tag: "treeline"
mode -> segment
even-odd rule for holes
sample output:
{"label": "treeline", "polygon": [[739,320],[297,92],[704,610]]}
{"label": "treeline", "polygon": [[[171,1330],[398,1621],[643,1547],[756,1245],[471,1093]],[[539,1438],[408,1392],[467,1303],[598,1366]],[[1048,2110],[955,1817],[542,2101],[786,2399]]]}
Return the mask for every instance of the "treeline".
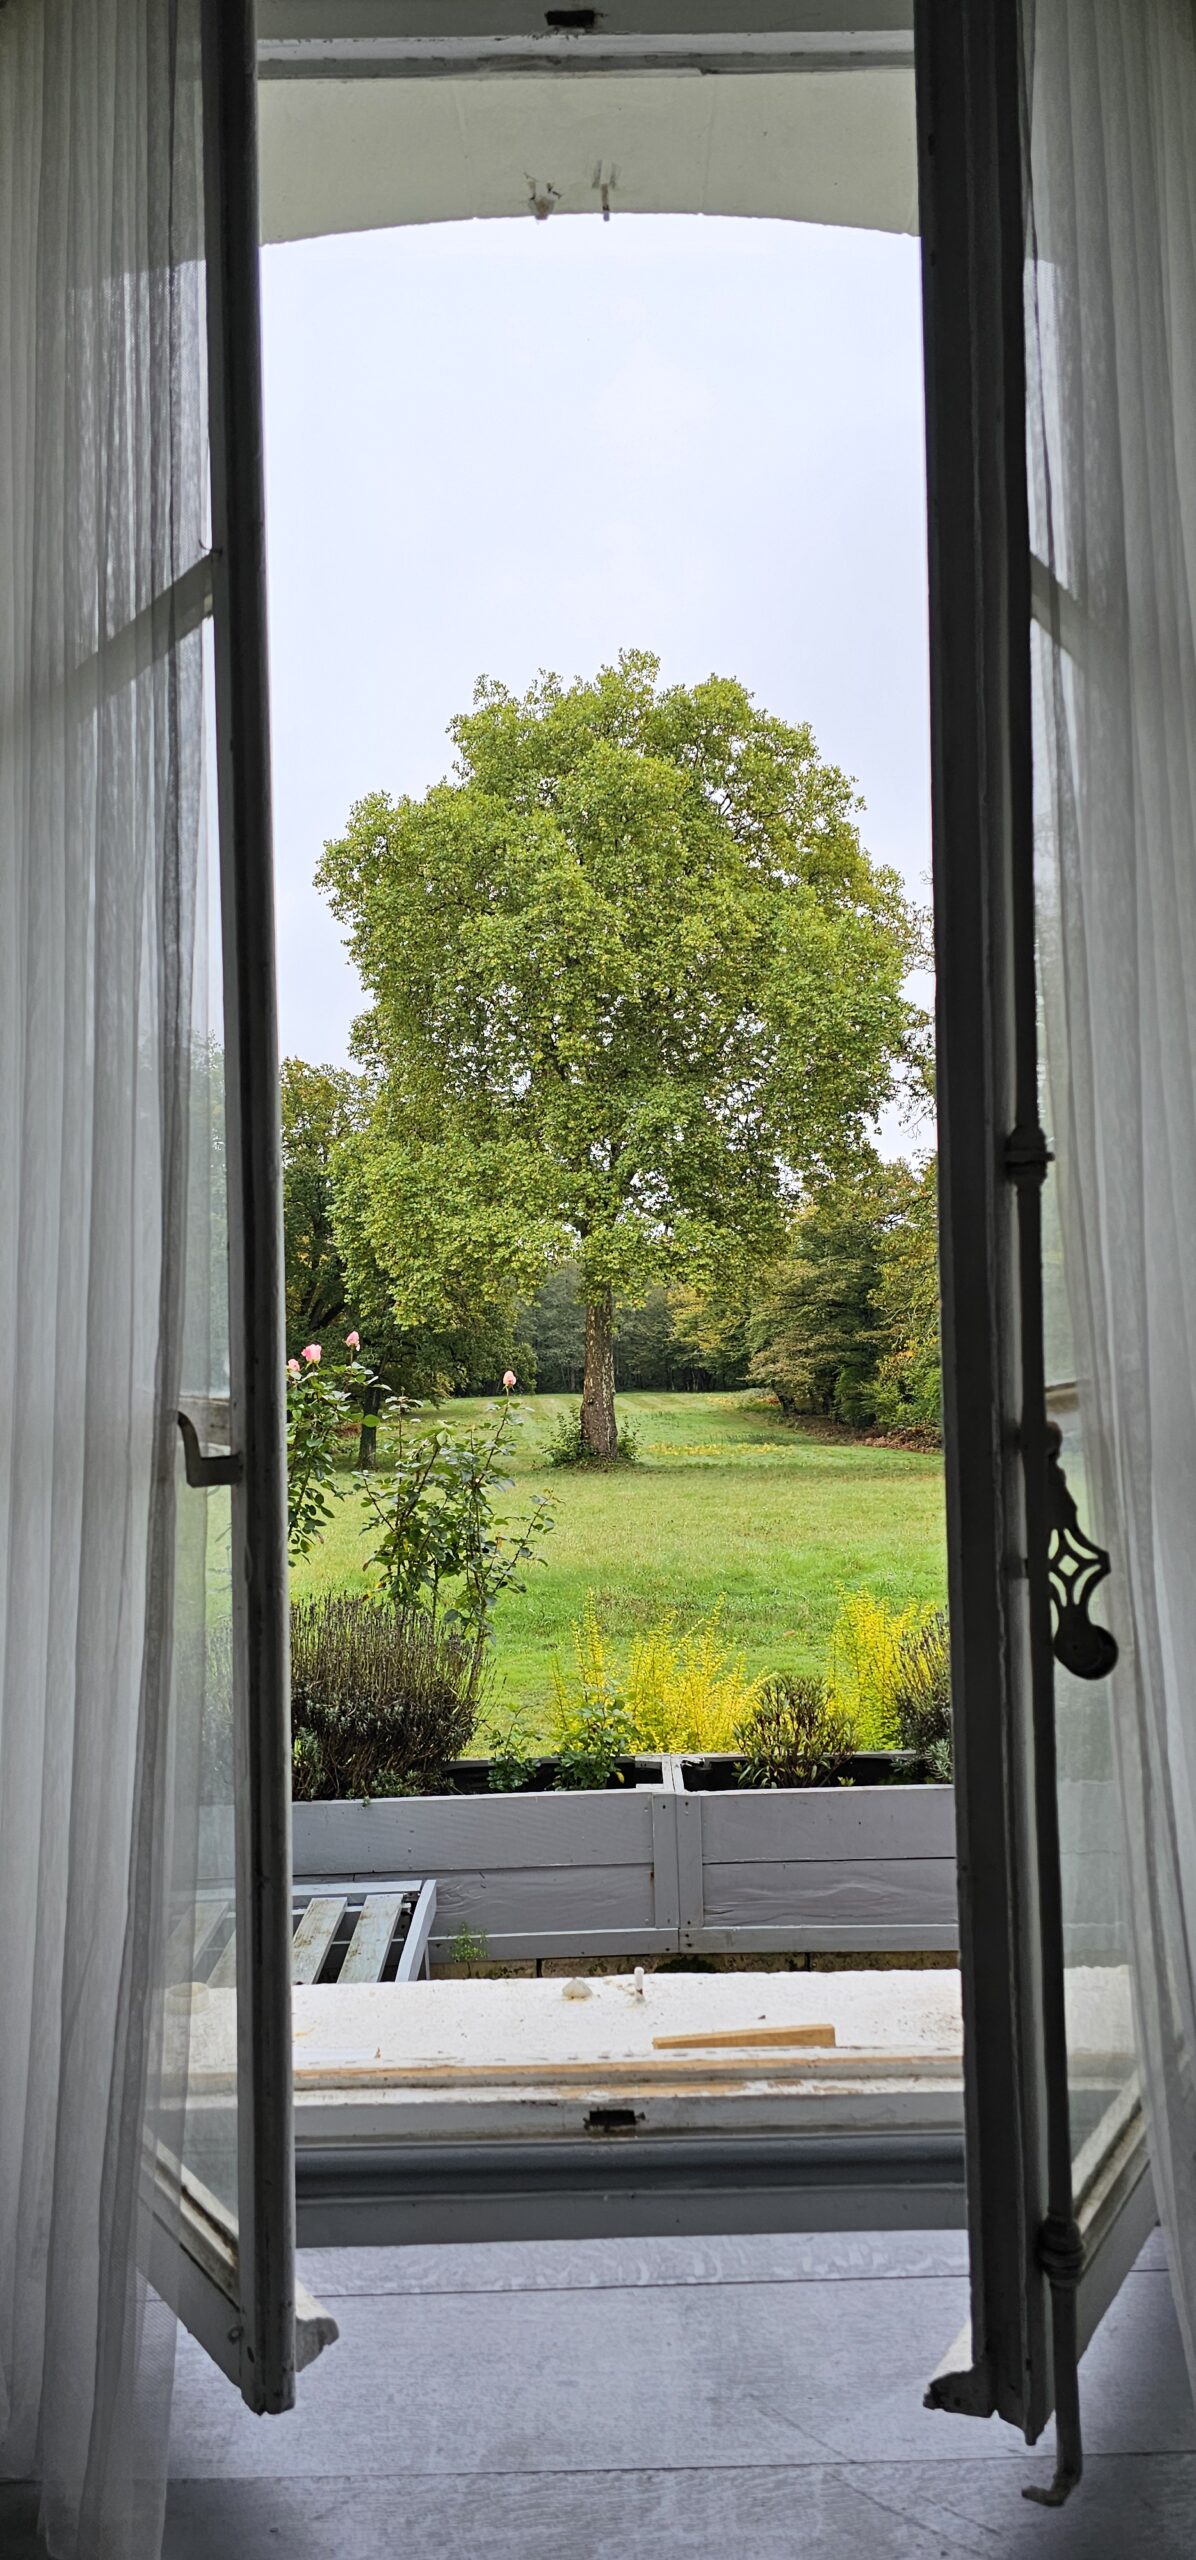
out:
{"label": "treeline", "polygon": [[[759,1264],[744,1260],[703,1285],[649,1284],[638,1294],[615,1294],[614,1339],[617,1385],[632,1390],[767,1388],[788,1415],[818,1415],[863,1430],[934,1432],[940,1412],[935,1166],[886,1161],[866,1147],[795,1207],[782,1250]],[[511,1368],[524,1389],[577,1393],[583,1377],[585,1319],[576,1266],[567,1262],[550,1273],[532,1297],[463,1286],[447,1310],[442,1289],[429,1322],[398,1324],[392,1283],[376,1257],[363,1207],[374,1092],[367,1077],[287,1060],[282,1070],[288,1351],[338,1328],[360,1332],[363,1357],[395,1390],[418,1396],[494,1391]]]}

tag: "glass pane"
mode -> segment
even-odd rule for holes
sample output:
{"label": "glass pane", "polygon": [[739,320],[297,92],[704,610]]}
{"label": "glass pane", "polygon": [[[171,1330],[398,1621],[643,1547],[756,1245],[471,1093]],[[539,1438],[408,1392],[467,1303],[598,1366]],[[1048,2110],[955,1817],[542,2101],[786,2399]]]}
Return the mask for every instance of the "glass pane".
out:
{"label": "glass pane", "polygon": [[[235,2217],[237,2194],[234,1782],[229,1488],[187,1484],[181,1435],[177,1462],[176,1717],[181,1771],[186,1770],[199,1808],[195,1861],[196,1924],[176,1947],[173,1995],[187,2082],[186,2113],[181,2149],[184,2168]],[[202,1448],[229,1446],[229,1315],[218,845],[213,793],[205,833],[206,876],[201,883],[194,1016],[183,1400]],[[209,741],[212,727],[211,629],[203,634]],[[189,1877],[179,1873],[180,1903],[187,1906]],[[210,742],[206,771],[215,771]]]}
{"label": "glass pane", "polygon": [[[1067,2025],[1073,2154],[1077,2163],[1077,2195],[1124,2124],[1138,2085],[1131,2004],[1126,1905],[1114,1754],[1116,1676],[1081,1680],[1056,1660],[1055,1697]],[[1061,1461],[1085,1534],[1099,1540],[1085,1460],[1084,1425],[1085,1391],[1070,1312],[1060,1202],[1069,1177],[1067,1097],[1072,1064],[1062,1050],[1052,830],[1041,806],[1036,838],[1039,975],[1042,1019],[1042,1114],[1053,1159],[1043,1197],[1044,1344],[1050,1418],[1061,1430]],[[1066,703],[1070,670],[1044,631],[1034,632],[1037,699],[1058,673],[1062,680],[1054,698],[1056,716]],[[1113,1577],[1100,1583],[1091,1597],[1091,1617],[1117,1636],[1119,1594]]]}

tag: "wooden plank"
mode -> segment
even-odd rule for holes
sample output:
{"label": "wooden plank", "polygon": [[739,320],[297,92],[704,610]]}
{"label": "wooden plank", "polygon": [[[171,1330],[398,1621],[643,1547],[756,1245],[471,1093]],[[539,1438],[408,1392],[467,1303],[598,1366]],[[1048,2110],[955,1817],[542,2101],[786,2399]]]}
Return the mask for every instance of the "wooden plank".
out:
{"label": "wooden plank", "polygon": [[367,1895],[355,1927],[338,1980],[343,1984],[380,1982],[405,1897],[397,1893]]}
{"label": "wooden plank", "polygon": [[800,1924],[902,1927],[956,1926],[958,1913],[955,1863],[948,1859],[849,1859],[706,1864],[704,1872],[705,1924],[706,1928],[759,1927],[770,1921],[795,1927]]}
{"label": "wooden plank", "polygon": [[670,1791],[669,1795],[657,1795],[652,1807],[653,1864],[652,1875],[655,1925],[660,1929],[676,1930],[679,1925],[678,1829],[675,1808],[675,1791]]}
{"label": "wooden plank", "polygon": [[456,1872],[436,1871],[438,1898],[436,1936],[439,1943],[465,1927],[486,1934],[491,1941],[498,1935],[514,1933],[539,1938],[538,1952],[548,1952],[546,1940],[616,1930],[629,1938],[636,1931],[659,1935],[655,1921],[651,1864],[636,1868],[584,1864],[572,1869]]}
{"label": "wooden plank", "polygon": [[705,1866],[786,1859],[878,1860],[955,1858],[954,1790],[928,1786],[799,1790],[730,1791],[701,1794]]}
{"label": "wooden plank", "polygon": [[783,2048],[813,2046],[835,2046],[836,2032],[833,2024],[802,2024],[769,2028],[762,2025],[741,2029],[659,2035],[652,2038],[654,2051],[704,2051],[710,2048]]}
{"label": "wooden plank", "polygon": [[454,1870],[570,1869],[585,1864],[650,1868],[652,1856],[652,1809],[657,1793],[628,1790],[513,1796],[415,1798],[299,1804],[293,1808],[293,1867],[304,1876],[441,1876]]}
{"label": "wooden plank", "polygon": [[706,1810],[713,1799],[680,1791],[673,1800],[678,1834],[679,1922],[682,1933],[701,1928],[704,1921],[704,1892],[703,1861]]}
{"label": "wooden plank", "polygon": [[292,1944],[291,1968],[293,1984],[311,1983],[315,1981],[326,1958],[346,1908],[346,1895],[314,1897],[294,1933]]}

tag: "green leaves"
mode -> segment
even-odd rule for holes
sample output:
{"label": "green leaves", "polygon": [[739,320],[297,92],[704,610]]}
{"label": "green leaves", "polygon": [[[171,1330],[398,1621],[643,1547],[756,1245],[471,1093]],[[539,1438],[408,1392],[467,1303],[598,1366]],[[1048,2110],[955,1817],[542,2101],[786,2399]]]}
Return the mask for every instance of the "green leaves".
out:
{"label": "green leaves", "polygon": [[400,1324],[441,1322],[461,1300],[535,1289],[546,1270],[575,1259],[587,1297],[713,1272],[739,1252],[778,1249],[795,1189],[845,1162],[914,1054],[919,1024],[902,991],[919,937],[894,876],[872,865],[858,838],[858,799],[848,778],[819,759],[810,730],[770,718],[729,678],[663,689],[652,656],[630,651],[588,683],[543,676],[522,698],[487,680],[453,728],[457,771],[417,802],[375,793],[355,804],[344,837],[326,847],[320,874],[371,999],[355,1039],[376,1080],[372,1114],[354,1143],[359,1227],[389,1281]]}
{"label": "green leaves", "polygon": [[392,1408],[397,1445],[393,1465],[385,1479],[362,1478],[372,1519],[366,1531],[377,1539],[367,1562],[377,1569],[389,1603],[399,1612],[425,1612],[432,1624],[460,1634],[471,1646],[472,1689],[480,1677],[485,1647],[492,1641],[494,1609],[503,1592],[525,1590],[525,1567],[542,1560],[538,1542],[554,1526],[544,1496],[536,1498],[525,1521],[514,1525],[496,1508],[496,1497],[512,1489],[512,1480],[499,1470],[517,1422],[507,1398],[488,1423],[459,1438],[442,1425],[412,1429],[402,1403]]}

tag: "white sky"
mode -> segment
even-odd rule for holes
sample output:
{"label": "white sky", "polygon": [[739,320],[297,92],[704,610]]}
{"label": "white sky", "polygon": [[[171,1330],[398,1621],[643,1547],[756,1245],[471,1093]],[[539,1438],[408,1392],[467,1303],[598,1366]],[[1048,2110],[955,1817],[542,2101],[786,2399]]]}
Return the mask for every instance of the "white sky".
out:
{"label": "white sky", "polygon": [[427,226],[271,247],[263,253],[275,809],[283,1050],[318,1062],[343,1063],[359,988],[311,875],[326,837],[342,831],[352,801],[375,787],[418,794],[450,767],[446,725],[484,671],[522,690],[540,668],[587,676],[625,645],[655,649],[668,680],[735,675],[769,711],[812,724],[821,752],[854,775],[865,798],[864,842],[927,898],[930,843],[919,247],[916,239],[755,219],[619,216]]}

